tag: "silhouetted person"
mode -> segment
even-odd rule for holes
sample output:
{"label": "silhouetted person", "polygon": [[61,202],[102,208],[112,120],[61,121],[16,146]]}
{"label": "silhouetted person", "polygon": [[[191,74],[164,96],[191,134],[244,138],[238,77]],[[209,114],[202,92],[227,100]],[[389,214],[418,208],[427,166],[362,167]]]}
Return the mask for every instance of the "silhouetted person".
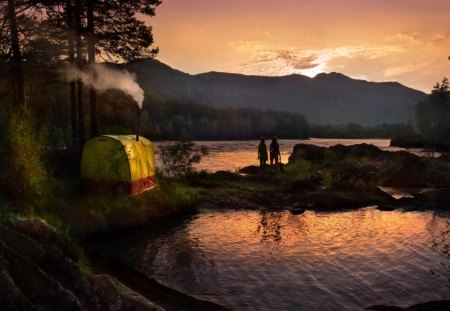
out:
{"label": "silhouetted person", "polygon": [[266,138],[262,137],[260,143],[258,147],[258,158],[260,161],[260,165],[261,167],[265,166],[268,159],[267,147],[265,143],[265,139]]}
{"label": "silhouetted person", "polygon": [[274,136],[270,145],[270,164],[273,165],[275,161],[275,165],[278,165],[279,161],[279,160],[281,157],[280,151],[279,149],[279,145],[277,141],[277,138]]}

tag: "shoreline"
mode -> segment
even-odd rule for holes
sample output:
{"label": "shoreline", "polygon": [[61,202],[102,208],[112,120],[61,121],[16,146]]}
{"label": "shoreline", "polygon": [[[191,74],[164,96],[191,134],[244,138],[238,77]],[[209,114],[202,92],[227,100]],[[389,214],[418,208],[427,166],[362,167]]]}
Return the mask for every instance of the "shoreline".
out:
{"label": "shoreline", "polygon": [[[289,163],[278,167],[263,168],[248,166],[235,173],[220,171],[213,173],[200,172],[191,174],[177,184],[169,184],[167,189],[159,189],[134,197],[127,197],[113,209],[108,207],[118,198],[98,195],[84,198],[90,204],[88,209],[77,201],[75,206],[81,210],[69,210],[62,224],[72,228],[71,232],[59,231],[38,218],[19,218],[0,223],[1,234],[0,248],[7,257],[6,271],[13,282],[0,295],[0,299],[13,299],[17,307],[23,301],[31,306],[35,304],[41,306],[42,300],[35,300],[36,293],[42,297],[55,300],[55,304],[89,306],[93,298],[105,305],[123,303],[153,310],[165,309],[180,310],[228,310],[221,306],[207,301],[199,300],[167,287],[118,262],[94,252],[87,245],[98,233],[113,237],[126,231],[157,224],[165,228],[169,222],[178,222],[184,214],[197,211],[200,206],[208,206],[217,209],[287,210],[292,213],[300,214],[307,210],[322,212],[354,210],[364,207],[376,205],[379,210],[388,211],[400,208],[405,212],[423,210],[448,212],[450,208],[450,163],[443,159],[426,159],[404,152],[389,152],[370,145],[336,146],[328,148],[298,143],[289,158]],[[386,187],[425,187],[433,190],[397,199],[380,189],[379,185]],[[40,284],[49,284],[39,289],[33,288],[25,281],[30,275]],[[81,244],[73,242],[70,233],[84,233]],[[172,206],[163,205],[173,199],[181,200]],[[27,268],[26,274],[18,269],[22,265]],[[78,219],[66,218],[75,215]]]}

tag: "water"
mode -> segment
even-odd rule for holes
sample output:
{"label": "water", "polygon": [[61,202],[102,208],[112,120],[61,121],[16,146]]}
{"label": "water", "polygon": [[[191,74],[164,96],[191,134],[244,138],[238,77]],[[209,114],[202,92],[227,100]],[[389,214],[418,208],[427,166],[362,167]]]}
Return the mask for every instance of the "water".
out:
{"label": "water", "polygon": [[114,240],[113,245],[108,246],[108,241],[98,243],[101,251],[121,258],[134,268],[166,285],[198,298],[215,302],[235,310],[361,310],[373,304],[386,304],[404,306],[436,299],[450,298],[450,264],[449,249],[450,215],[437,215],[430,212],[383,212],[369,208],[348,212],[319,213],[309,212],[295,216],[288,212],[205,210],[168,229],[125,234]]}
{"label": "water", "polygon": [[[202,145],[208,147],[210,151],[209,155],[203,158],[201,162],[195,167],[198,169],[204,169],[213,172],[220,170],[236,171],[246,166],[253,165],[259,165],[257,158],[257,153],[258,139],[251,141],[208,141],[196,142],[197,145]],[[289,155],[291,154],[294,146],[299,143],[311,144],[323,147],[328,147],[339,144],[345,145],[362,144],[360,143],[372,144],[383,150],[394,151],[405,150],[407,149],[396,147],[390,147],[390,139],[323,139],[313,138],[306,140],[279,140],[281,157],[283,163],[287,163]],[[161,167],[161,162],[158,155],[159,146],[168,144],[171,142],[155,142],[156,158],[158,167]],[[410,152],[425,156],[432,155],[436,156],[440,154],[430,154],[420,149],[409,149]],[[269,147],[270,140],[265,142]]]}

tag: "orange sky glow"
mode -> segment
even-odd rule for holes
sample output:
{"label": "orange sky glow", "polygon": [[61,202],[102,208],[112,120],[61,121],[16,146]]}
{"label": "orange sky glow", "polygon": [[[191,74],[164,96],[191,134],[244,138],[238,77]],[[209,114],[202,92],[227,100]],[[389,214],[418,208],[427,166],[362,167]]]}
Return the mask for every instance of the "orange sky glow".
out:
{"label": "orange sky glow", "polygon": [[175,68],[191,74],[214,71],[276,76],[298,73],[312,77],[321,72],[340,72],[351,77],[373,81],[397,81],[407,86],[427,92],[445,76],[450,77],[450,4],[449,0],[282,0],[275,1],[260,0],[165,0],[156,10],[156,16],[147,20],[153,27],[155,45],[161,49],[157,59]]}

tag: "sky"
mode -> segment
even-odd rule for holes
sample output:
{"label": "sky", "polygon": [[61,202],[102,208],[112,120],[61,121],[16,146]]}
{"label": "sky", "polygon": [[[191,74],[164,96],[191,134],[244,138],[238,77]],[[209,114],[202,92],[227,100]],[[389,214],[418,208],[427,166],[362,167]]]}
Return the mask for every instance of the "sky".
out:
{"label": "sky", "polygon": [[372,81],[397,81],[407,86],[427,92],[445,76],[450,77],[450,0],[217,0],[165,0],[156,10],[156,16],[145,19],[152,26],[156,46],[161,50],[156,59],[174,68],[192,74],[214,71],[259,75],[279,76],[298,73],[312,77],[321,72],[339,72],[354,78]]}

